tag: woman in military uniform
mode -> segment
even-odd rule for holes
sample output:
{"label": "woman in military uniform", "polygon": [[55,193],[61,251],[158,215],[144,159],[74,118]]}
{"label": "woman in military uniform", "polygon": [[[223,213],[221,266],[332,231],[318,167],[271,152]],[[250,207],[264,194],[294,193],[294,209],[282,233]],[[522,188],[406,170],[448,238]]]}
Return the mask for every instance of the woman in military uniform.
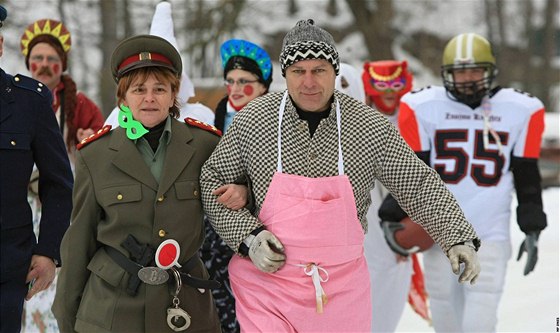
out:
{"label": "woman in military uniform", "polygon": [[[170,43],[160,37],[149,35],[139,35],[122,41],[114,51],[111,61],[112,72],[117,84],[117,99],[121,108],[120,127],[112,131],[107,127],[80,143],[77,155],[72,223],[62,242],[61,251],[65,267],[61,270],[53,311],[62,332],[74,331],[81,332],[220,332],[220,325],[209,288],[215,287],[197,254],[204,238],[203,211],[200,196],[199,179],[200,169],[219,141],[220,133],[213,127],[188,118],[184,122],[174,119],[179,115],[177,97],[182,69],[180,54]],[[175,266],[164,257],[155,258],[159,245],[171,242],[179,245]]]}

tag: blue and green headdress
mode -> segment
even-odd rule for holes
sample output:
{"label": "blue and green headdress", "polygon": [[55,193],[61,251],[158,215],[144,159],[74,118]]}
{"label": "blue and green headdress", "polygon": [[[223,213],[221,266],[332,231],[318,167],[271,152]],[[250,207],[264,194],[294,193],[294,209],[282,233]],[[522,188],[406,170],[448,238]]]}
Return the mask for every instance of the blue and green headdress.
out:
{"label": "blue and green headdress", "polygon": [[266,87],[268,89],[272,81],[272,65],[270,57],[266,51],[257,45],[244,40],[232,39],[222,43],[221,50],[222,65],[224,69],[224,80],[229,71],[235,69],[240,69],[248,71],[255,74]]}

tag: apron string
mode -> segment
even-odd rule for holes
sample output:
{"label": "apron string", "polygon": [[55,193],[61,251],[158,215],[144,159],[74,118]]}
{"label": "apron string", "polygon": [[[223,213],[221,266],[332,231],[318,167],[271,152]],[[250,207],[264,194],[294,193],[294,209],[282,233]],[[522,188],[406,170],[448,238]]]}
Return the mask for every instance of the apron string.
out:
{"label": "apron string", "polygon": [[337,119],[338,139],[338,167],[339,175],[344,175],[344,166],[342,150],[341,141],[341,115],[339,101],[340,100],[336,99],[336,113]]}
{"label": "apron string", "polygon": [[281,137],[281,133],[283,116],[286,102],[288,95],[288,91],[286,90],[282,99],[279,111],[279,115],[277,141],[277,170],[280,174],[283,171],[282,166],[281,145],[282,138]]}
{"label": "apron string", "polygon": [[[299,264],[295,266],[302,267],[306,275],[311,277],[313,284],[315,288],[316,308],[316,313],[323,313],[323,306],[326,305],[328,301],[326,293],[322,287],[321,282],[327,282],[329,279],[329,275],[326,269],[314,263],[307,264]],[[324,279],[321,275],[322,272],[325,276]]]}

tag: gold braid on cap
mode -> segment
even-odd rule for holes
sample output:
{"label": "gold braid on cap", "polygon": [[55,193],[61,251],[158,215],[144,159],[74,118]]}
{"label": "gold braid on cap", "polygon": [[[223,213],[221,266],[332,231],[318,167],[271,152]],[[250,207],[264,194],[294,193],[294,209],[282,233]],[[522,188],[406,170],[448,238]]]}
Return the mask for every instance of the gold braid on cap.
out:
{"label": "gold braid on cap", "polygon": [[66,53],[70,50],[71,44],[71,38],[70,33],[64,25],[60,22],[55,20],[47,19],[41,19],[29,25],[26,29],[21,39],[21,48],[23,55],[27,56],[29,51],[29,45],[32,40],[37,36],[46,34],[55,37],[60,43],[63,49]]}
{"label": "gold braid on cap", "polygon": [[390,75],[385,75],[377,74],[374,70],[373,66],[369,67],[369,73],[372,78],[378,81],[389,81],[393,80],[401,75],[402,71],[402,67],[398,66],[395,71],[395,72]]}

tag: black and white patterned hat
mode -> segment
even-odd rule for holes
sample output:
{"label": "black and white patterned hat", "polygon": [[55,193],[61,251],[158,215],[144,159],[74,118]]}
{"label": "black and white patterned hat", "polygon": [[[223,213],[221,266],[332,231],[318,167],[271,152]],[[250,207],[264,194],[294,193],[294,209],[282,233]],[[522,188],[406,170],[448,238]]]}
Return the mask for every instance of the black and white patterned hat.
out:
{"label": "black and white patterned hat", "polygon": [[285,76],[286,68],[301,60],[314,59],[324,59],[328,61],[333,65],[336,75],[339,73],[339,56],[332,35],[323,29],[314,25],[314,21],[310,19],[298,21],[295,26],[284,37],[282,49],[279,60],[281,65],[282,75]]}

